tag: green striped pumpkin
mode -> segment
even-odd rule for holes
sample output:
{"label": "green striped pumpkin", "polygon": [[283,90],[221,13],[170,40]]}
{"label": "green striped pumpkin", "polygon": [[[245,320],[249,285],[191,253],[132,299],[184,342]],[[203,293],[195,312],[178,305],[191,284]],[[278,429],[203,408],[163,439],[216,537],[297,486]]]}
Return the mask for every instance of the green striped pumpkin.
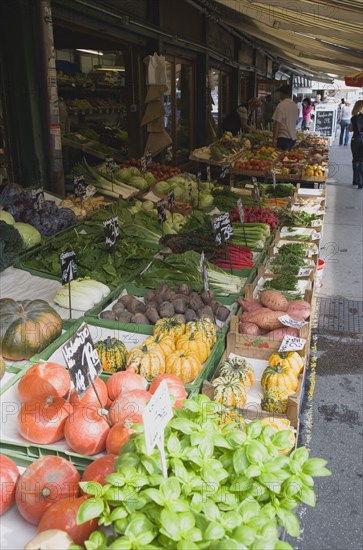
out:
{"label": "green striped pumpkin", "polygon": [[103,370],[103,371],[113,373],[118,371],[125,370],[126,366],[127,349],[125,345],[122,341],[115,338],[108,337],[106,340],[95,343],[95,348],[98,354]]}
{"label": "green striped pumpkin", "polygon": [[229,358],[222,363],[220,367],[220,376],[237,376],[245,387],[247,392],[251,388],[254,382],[255,378],[254,374],[254,370],[251,364],[244,358],[232,357],[234,358]]}
{"label": "green striped pumpkin", "polygon": [[213,347],[216,341],[216,328],[214,324],[210,319],[205,317],[194,321],[191,321],[186,324],[186,329],[185,331],[187,335],[191,333],[196,332],[202,333],[207,339],[209,343],[211,348]]}
{"label": "green striped pumpkin", "polygon": [[261,402],[261,406],[262,410],[273,413],[282,414],[287,414],[288,396],[293,393],[288,388],[279,386],[275,386],[264,390],[264,397]]}
{"label": "green striped pumpkin", "polygon": [[247,400],[246,390],[245,387],[237,376],[233,375],[221,376],[217,378],[212,382],[214,389],[214,400],[228,407],[234,407],[243,408]]}

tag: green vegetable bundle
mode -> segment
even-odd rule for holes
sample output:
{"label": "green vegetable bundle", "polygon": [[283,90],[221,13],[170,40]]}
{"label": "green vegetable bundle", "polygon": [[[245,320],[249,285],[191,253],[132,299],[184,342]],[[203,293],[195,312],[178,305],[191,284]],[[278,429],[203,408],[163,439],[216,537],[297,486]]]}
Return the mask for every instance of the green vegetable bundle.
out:
{"label": "green vegetable bundle", "polygon": [[241,245],[246,246],[252,249],[259,248],[264,248],[266,241],[270,235],[270,225],[263,223],[246,223],[242,224],[238,223],[233,223],[233,236],[231,242]]}
{"label": "green vegetable bundle", "polygon": [[284,527],[290,536],[297,537],[300,533],[299,520],[293,511],[301,502],[315,507],[314,477],[330,476],[325,459],[309,458],[308,450],[302,446],[288,456],[281,455],[280,451],[290,446],[290,430],[275,432],[271,426],[264,426],[258,421],[248,424],[243,432],[235,422],[227,423],[220,420],[226,410],[201,394],[194,400],[185,400],[183,409],[174,409],[174,417],[165,429],[165,449],[168,477],[162,477],[160,456],[157,447],[148,457],[143,433],[132,435],[130,441],[123,446],[116,462],[116,472],[107,476],[105,487],[96,482],[80,482],[82,489],[92,497],[81,505],[77,518],[78,524],[98,517],[100,529],[92,533],[85,546],[91,550],[116,549],[146,549],[167,548],[181,550],[208,549],[229,550],[258,549],[287,550],[292,548],[289,544],[278,539],[279,528]]}
{"label": "green vegetable bundle", "polygon": [[13,226],[9,224],[4,221],[0,220],[0,272],[16,262],[20,253],[23,248],[23,241],[19,233]]}

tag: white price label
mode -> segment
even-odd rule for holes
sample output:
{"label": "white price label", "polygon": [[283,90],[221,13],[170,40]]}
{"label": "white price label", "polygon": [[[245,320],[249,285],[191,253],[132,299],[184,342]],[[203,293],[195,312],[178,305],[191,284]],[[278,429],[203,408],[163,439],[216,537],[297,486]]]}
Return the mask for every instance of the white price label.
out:
{"label": "white price label", "polygon": [[311,227],[318,227],[322,225],[322,220],[312,220],[311,223]]}
{"label": "white price label", "polygon": [[169,392],[167,382],[163,380],[149,402],[143,414],[144,431],[146,448],[147,454],[150,455],[155,446],[158,446],[161,455],[162,469],[164,477],[167,477],[166,459],[164,445],[164,431],[167,424],[172,419],[173,415]]}
{"label": "white price label", "polygon": [[306,339],[301,338],[288,335],[285,335],[280,346],[279,351],[279,352],[288,351],[298,351],[303,349],[306,343]]}
{"label": "white price label", "polygon": [[297,276],[300,277],[309,277],[312,271],[312,268],[307,268],[301,267],[303,268],[300,268]]}
{"label": "white price label", "polygon": [[316,215],[319,216],[324,216],[325,212],[324,210],[320,210],[316,212]]}
{"label": "white price label", "polygon": [[86,190],[85,188],[84,200],[87,200],[96,194],[97,190],[95,186],[91,185],[87,185]]}
{"label": "white price label", "polygon": [[316,232],[315,232],[311,234],[311,240],[319,240],[321,236],[320,233]]}
{"label": "white price label", "polygon": [[309,323],[306,321],[297,321],[293,319],[287,314],[278,318],[281,323],[286,326],[299,329],[300,328]]}
{"label": "white price label", "polygon": [[308,249],[307,253],[309,258],[311,258],[315,253],[316,252],[312,249]]}
{"label": "white price label", "polygon": [[271,173],[272,174],[273,188],[276,188],[276,174],[275,170],[272,170]]}

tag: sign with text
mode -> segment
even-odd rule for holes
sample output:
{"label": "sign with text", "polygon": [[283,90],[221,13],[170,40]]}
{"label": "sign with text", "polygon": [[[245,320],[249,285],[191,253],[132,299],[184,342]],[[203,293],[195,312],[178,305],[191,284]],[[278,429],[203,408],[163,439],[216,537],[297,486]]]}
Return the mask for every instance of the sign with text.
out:
{"label": "sign with text", "polygon": [[152,155],[150,151],[147,151],[146,154],[146,163],[148,167],[152,162]]}
{"label": "sign with text", "polygon": [[228,240],[233,236],[233,228],[231,223],[230,214],[226,212],[211,220],[213,228],[215,239],[216,244],[219,245]]}
{"label": "sign with text", "polygon": [[40,188],[32,189],[31,192],[33,204],[34,209],[39,212],[43,210],[44,206],[44,200],[45,202],[44,195],[44,191],[42,187],[38,187]]}
{"label": "sign with text", "polygon": [[221,169],[220,179],[225,179],[228,174],[230,173],[230,169],[231,165],[232,164],[228,163],[224,165],[223,165]]}
{"label": "sign with text", "polygon": [[301,338],[288,335],[285,335],[280,346],[279,351],[279,352],[290,351],[296,351],[303,350],[304,347],[306,343],[306,339]]}
{"label": "sign with text", "polygon": [[237,207],[239,215],[239,218],[242,225],[244,222],[245,217],[244,213],[244,209],[243,205],[242,198],[239,198],[237,201]]}
{"label": "sign with text", "polygon": [[61,271],[62,285],[69,283],[77,277],[77,264],[76,255],[75,251],[71,250],[61,253],[60,255]]}
{"label": "sign with text", "polygon": [[86,191],[87,186],[85,181],[85,177],[82,175],[78,176],[74,176],[73,180],[74,188],[74,193],[75,197],[84,198]]}
{"label": "sign with text", "polygon": [[320,132],[320,135],[326,137],[332,137],[333,135],[335,111],[331,110],[316,110],[315,115],[315,123],[314,132]]}
{"label": "sign with text", "polygon": [[109,248],[113,247],[117,242],[119,240],[120,234],[118,216],[114,217],[104,221],[103,224],[104,228],[105,238],[106,247]]}
{"label": "sign with text", "polygon": [[209,182],[211,182],[211,167],[209,166],[207,166],[206,171],[206,180]]}
{"label": "sign with text", "polygon": [[260,201],[260,189],[259,184],[256,178],[257,177],[252,177],[253,184],[253,188],[254,200],[256,201]]}
{"label": "sign with text", "polygon": [[72,338],[69,339],[62,347],[62,352],[69,370],[70,375],[76,391],[79,398],[81,398],[94,381],[102,372],[102,367],[97,352],[94,347],[88,324],[83,323]]}
{"label": "sign with text", "polygon": [[276,174],[275,170],[272,170],[271,172],[272,176],[273,188],[276,188]]}
{"label": "sign with text", "polygon": [[172,188],[168,193],[168,204],[169,210],[173,211],[175,206],[175,196],[174,191]]}
{"label": "sign with text", "polygon": [[320,219],[314,219],[316,220],[312,220],[310,225],[312,226],[310,227],[320,227],[322,224],[322,220]]}
{"label": "sign with text", "polygon": [[312,271],[312,268],[307,267],[303,267],[299,269],[297,276],[300,277],[309,277]]}
{"label": "sign with text", "polygon": [[112,175],[116,168],[116,164],[113,158],[114,157],[106,157],[105,160],[106,166],[106,170],[108,174]]}
{"label": "sign with text", "polygon": [[142,172],[146,172],[147,170],[147,161],[146,156],[142,156],[140,160],[141,166],[141,170]]}
{"label": "sign with text", "polygon": [[165,210],[164,201],[163,200],[159,200],[157,203],[157,207],[158,219],[159,224],[163,224],[166,220],[166,214]]}
{"label": "sign with text", "polygon": [[196,176],[196,180],[198,184],[202,181],[201,180],[202,175],[201,171],[198,171]]}
{"label": "sign with text", "polygon": [[287,314],[278,318],[281,323],[286,326],[299,329],[300,328],[309,323],[306,322],[308,321],[297,321],[293,319]]}
{"label": "sign with text", "polygon": [[163,476],[167,477],[166,459],[164,445],[164,434],[165,428],[173,416],[173,415],[168,386],[166,380],[163,380],[148,403],[142,416],[143,418],[145,441],[147,454],[150,455],[156,445],[159,449],[161,457]]}
{"label": "sign with text", "polygon": [[204,251],[202,251],[200,258],[200,271],[202,276],[203,282],[203,286],[204,290],[208,292],[209,290],[209,280]]}

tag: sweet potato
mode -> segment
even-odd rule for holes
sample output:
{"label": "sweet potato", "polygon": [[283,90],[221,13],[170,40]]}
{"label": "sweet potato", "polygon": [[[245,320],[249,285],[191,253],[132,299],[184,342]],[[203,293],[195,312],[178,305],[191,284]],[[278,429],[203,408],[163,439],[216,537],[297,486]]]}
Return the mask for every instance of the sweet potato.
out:
{"label": "sweet potato", "polygon": [[244,323],[239,323],[239,333],[247,335],[256,336],[260,335],[260,331],[259,327],[255,324],[250,322],[242,322]]}
{"label": "sweet potato", "polygon": [[293,319],[297,321],[304,321],[309,318],[311,311],[311,306],[307,301],[303,300],[293,300],[288,302],[287,312],[289,316]]}
{"label": "sweet potato", "polygon": [[276,340],[282,340],[285,335],[295,336],[298,337],[299,333],[298,329],[291,327],[285,327],[283,328],[278,329],[268,332],[265,336],[266,338]]}
{"label": "sweet potato", "polygon": [[248,312],[244,312],[240,315],[240,319],[244,322],[248,322],[252,321],[253,317],[258,314],[265,312],[267,313],[272,311],[272,310],[268,308],[263,307],[258,310]]}
{"label": "sweet potato", "polygon": [[274,311],[270,310],[266,311],[260,310],[253,315],[248,321],[256,324],[259,328],[270,331],[283,327],[283,324],[279,321],[278,317],[282,316],[286,313],[283,311]]}
{"label": "sweet potato", "polygon": [[260,301],[262,305],[269,308],[274,311],[286,312],[288,305],[288,301],[283,294],[278,291],[272,290],[266,290],[260,293]]}
{"label": "sweet potato", "polygon": [[245,312],[251,312],[259,310],[259,309],[263,308],[263,306],[259,300],[249,300],[243,299],[245,300],[238,300],[238,302],[242,307]]}

